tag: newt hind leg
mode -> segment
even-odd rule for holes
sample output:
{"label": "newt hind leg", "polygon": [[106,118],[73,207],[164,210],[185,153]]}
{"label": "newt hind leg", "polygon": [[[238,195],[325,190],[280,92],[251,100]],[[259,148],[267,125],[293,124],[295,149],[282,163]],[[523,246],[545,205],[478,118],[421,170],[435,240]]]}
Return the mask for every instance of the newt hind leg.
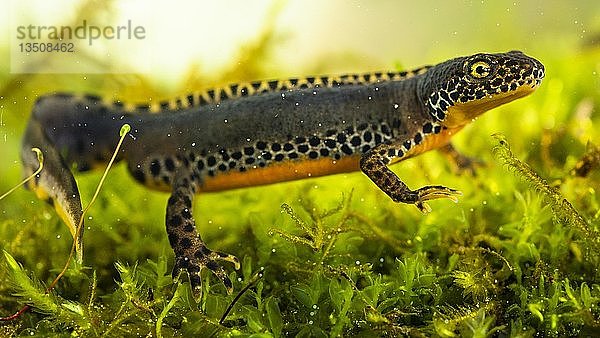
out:
{"label": "newt hind leg", "polygon": [[175,263],[173,271],[174,279],[178,276],[182,270],[186,270],[189,274],[191,285],[197,296],[201,289],[201,279],[200,274],[203,268],[207,268],[221,280],[229,293],[233,291],[233,285],[227,274],[218,261],[225,261],[232,262],[237,270],[240,266],[239,260],[234,256],[228,254],[210,250],[202,240],[196,228],[195,221],[192,215],[192,203],[197,184],[191,177],[188,170],[181,167],[174,179],[172,194],[168,201],[166,216],[166,225],[169,241],[175,253]]}
{"label": "newt hind leg", "polygon": [[387,166],[394,159],[402,158],[407,150],[402,147],[404,146],[392,143],[388,144],[380,144],[362,155],[360,162],[360,168],[374,183],[394,201],[410,204],[414,204],[421,212],[426,213],[432,211],[426,201],[435,199],[448,198],[457,203],[457,197],[463,194],[459,191],[439,185],[427,186],[415,190],[411,190],[397,175],[390,170]]}
{"label": "newt hind leg", "polygon": [[485,164],[481,161],[467,156],[459,152],[452,144],[453,143],[449,143],[437,149],[443,155],[444,155],[450,164],[454,172],[461,174],[469,174],[476,177],[476,170]]}

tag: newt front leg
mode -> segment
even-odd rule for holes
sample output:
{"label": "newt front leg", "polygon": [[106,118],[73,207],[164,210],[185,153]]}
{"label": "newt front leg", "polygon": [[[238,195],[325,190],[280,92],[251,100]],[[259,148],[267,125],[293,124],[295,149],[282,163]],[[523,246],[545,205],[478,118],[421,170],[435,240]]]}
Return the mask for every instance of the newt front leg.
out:
{"label": "newt front leg", "polygon": [[394,201],[410,204],[414,204],[421,212],[427,213],[432,210],[426,202],[433,199],[448,198],[457,203],[457,197],[463,194],[459,191],[439,185],[431,186],[426,186],[413,191],[394,173],[386,166],[395,158],[402,158],[404,153],[400,145],[391,143],[389,144],[381,144],[362,155],[360,161],[360,168],[374,183]]}

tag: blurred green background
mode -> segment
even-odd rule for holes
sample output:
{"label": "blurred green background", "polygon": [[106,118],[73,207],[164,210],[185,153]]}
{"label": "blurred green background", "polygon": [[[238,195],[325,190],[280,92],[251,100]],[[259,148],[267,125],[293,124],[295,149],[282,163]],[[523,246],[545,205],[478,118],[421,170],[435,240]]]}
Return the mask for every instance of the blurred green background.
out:
{"label": "blurred green background", "polygon": [[[232,82],[320,73],[358,72],[413,67],[442,61],[452,57],[484,51],[495,52],[516,49],[536,57],[548,66],[548,78],[536,96],[546,95],[554,83],[570,96],[582,97],[591,94],[567,87],[580,82],[600,84],[598,63],[588,69],[568,72],[578,58],[597,52],[600,36],[600,7],[592,1],[449,1],[445,2],[429,1],[414,2],[406,1],[236,1],[214,2],[190,1],[174,2],[112,1],[57,1],[50,5],[40,1],[11,1],[12,10],[3,11],[1,21],[5,33],[1,39],[0,90],[0,127],[1,157],[6,160],[1,169],[2,177],[18,171],[17,155],[19,140],[31,107],[37,96],[50,91],[93,92],[111,98],[139,102],[162,99],[193,90]],[[73,74],[10,74],[10,51],[18,48],[15,39],[17,25],[47,23],[73,25],[79,24],[82,19],[104,25],[118,25],[129,19],[143,23],[148,35],[144,51],[152,52],[141,56],[134,50],[121,49],[88,55],[92,70],[109,74],[125,65],[130,74],[115,75]],[[62,61],[59,54],[51,53],[44,62],[31,69],[34,73],[50,72]],[[556,111],[544,111],[539,113],[552,118]],[[2,180],[3,187],[10,186],[8,180]],[[517,121],[523,117],[513,115]]]}

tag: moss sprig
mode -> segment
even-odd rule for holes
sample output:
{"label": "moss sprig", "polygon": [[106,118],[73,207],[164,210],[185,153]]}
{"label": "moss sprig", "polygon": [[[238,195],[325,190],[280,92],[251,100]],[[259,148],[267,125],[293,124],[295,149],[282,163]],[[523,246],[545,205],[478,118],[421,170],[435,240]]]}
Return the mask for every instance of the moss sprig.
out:
{"label": "moss sprig", "polygon": [[549,204],[555,219],[559,223],[578,232],[587,246],[589,255],[597,256],[600,249],[600,234],[589,226],[586,220],[579,214],[568,200],[555,188],[551,185],[528,165],[514,156],[506,139],[503,134],[494,134],[493,136],[499,143],[493,148],[493,152],[496,157],[519,177],[525,181],[537,192],[542,195]]}

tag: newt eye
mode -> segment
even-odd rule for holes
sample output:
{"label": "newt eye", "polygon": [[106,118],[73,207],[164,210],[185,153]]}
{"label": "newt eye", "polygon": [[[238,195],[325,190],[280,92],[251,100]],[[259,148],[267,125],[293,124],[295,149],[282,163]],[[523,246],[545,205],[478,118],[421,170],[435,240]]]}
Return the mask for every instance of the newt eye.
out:
{"label": "newt eye", "polygon": [[470,66],[470,75],[475,78],[477,79],[481,79],[486,77],[490,75],[491,71],[491,67],[487,62],[481,61],[477,61]]}

